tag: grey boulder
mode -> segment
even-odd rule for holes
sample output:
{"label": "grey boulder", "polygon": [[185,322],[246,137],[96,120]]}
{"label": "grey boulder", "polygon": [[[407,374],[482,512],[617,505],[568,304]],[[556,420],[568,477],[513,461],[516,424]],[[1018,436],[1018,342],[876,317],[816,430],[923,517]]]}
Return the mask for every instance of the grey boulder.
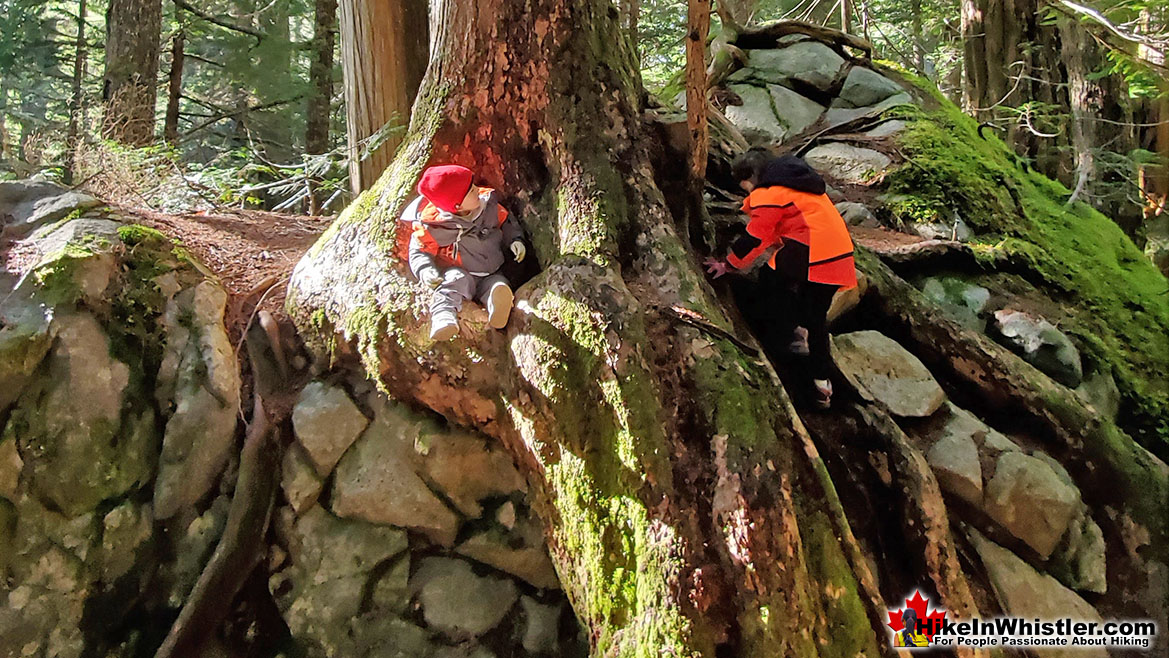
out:
{"label": "grey boulder", "polygon": [[807,152],[804,160],[817,171],[843,183],[863,185],[870,184],[889,168],[892,162],[889,157],[875,150],[838,142],[833,142],[817,146]]}
{"label": "grey boulder", "polygon": [[997,335],[1004,344],[1038,369],[1062,384],[1071,388],[1079,387],[1083,374],[1080,354],[1067,335],[1043,318],[1016,309],[1004,309],[994,312],[994,325]]}
{"label": "grey boulder", "polygon": [[866,400],[882,402],[894,415],[905,417],[924,417],[933,414],[946,400],[945,392],[919,359],[895,341],[876,331],[868,330],[835,336],[832,341],[833,355],[838,366],[845,376]]}

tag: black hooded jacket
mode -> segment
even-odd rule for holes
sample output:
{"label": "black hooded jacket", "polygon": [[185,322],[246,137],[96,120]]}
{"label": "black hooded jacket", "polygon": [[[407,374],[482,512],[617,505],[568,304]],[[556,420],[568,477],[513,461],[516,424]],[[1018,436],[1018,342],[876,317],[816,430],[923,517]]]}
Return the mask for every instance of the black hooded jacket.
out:
{"label": "black hooded jacket", "polygon": [[823,194],[826,190],[826,183],[819,174],[801,158],[789,155],[785,155],[771,160],[765,165],[759,175],[757,187],[768,187],[778,185],[813,194]]}

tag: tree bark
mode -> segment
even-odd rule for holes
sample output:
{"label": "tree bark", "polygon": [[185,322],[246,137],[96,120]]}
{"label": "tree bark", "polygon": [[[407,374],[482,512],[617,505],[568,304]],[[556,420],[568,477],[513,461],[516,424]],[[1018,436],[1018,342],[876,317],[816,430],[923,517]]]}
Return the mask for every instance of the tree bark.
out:
{"label": "tree bark", "polygon": [[161,0],[109,0],[106,21],[106,60],[103,93],[105,112],[102,136],[133,146],[149,145],[154,139],[154,119],[161,25]]}
{"label": "tree bark", "polygon": [[[310,83],[311,89],[307,104],[305,145],[307,154],[323,154],[331,150],[330,129],[332,109],[334,57],[337,16],[337,0],[315,0],[315,24],[312,49],[312,62],[310,68]],[[318,180],[309,180],[309,214],[315,215],[320,212],[320,201],[317,190]]]}
{"label": "tree bark", "polygon": [[710,30],[711,0],[688,0],[688,27],[686,43],[686,81],[687,119],[691,146],[690,171],[694,181],[704,181],[707,162],[708,140],[707,115],[706,42]]}
{"label": "tree bark", "polygon": [[76,160],[78,144],[80,137],[80,117],[82,109],[82,84],[86,66],[87,54],[87,48],[85,38],[85,32],[87,13],[87,5],[86,0],[79,0],[76,27],[76,32],[73,73],[69,109],[69,118],[66,136],[66,160],[63,175],[63,182],[67,185],[72,185],[77,164]]}
{"label": "tree bark", "polygon": [[[887,636],[846,555],[860,554],[833,522],[837,515],[803,446],[812,442],[770,367],[725,338],[679,322],[666,309],[683,306],[732,334],[733,326],[678,235],[652,171],[648,133],[642,126],[639,73],[615,8],[607,1],[440,0],[436,3],[434,52],[399,157],[299,265],[290,285],[289,311],[320,349],[357,356],[368,374],[390,393],[484,432],[507,445],[528,478],[564,588],[580,620],[589,628],[593,655],[763,656],[879,654]],[[506,332],[483,331],[471,322],[456,341],[436,345],[427,339],[424,295],[393,253],[399,214],[425,165],[452,162],[472,167],[481,182],[506,192],[507,206],[522,217],[543,272],[517,290],[517,306]]]}
{"label": "tree bark", "polygon": [[164,139],[170,145],[177,145],[178,138],[180,103],[182,92],[183,69],[185,58],[185,48],[186,30],[180,8],[176,6],[177,20],[179,27],[172,39],[171,60],[168,82],[168,99],[163,131]]}
{"label": "tree bark", "polygon": [[9,98],[9,92],[7,76],[0,76],[0,160],[8,160],[10,156],[9,135],[7,127],[7,110]]}
{"label": "tree bark", "polygon": [[351,188],[355,196],[372,184],[391,161],[402,140],[402,131],[408,123],[412,104],[427,65],[428,47],[427,3],[423,0],[340,0],[341,51],[346,99]]}
{"label": "tree bark", "polygon": [[310,82],[312,90],[308,100],[306,127],[306,152],[310,154],[321,154],[330,150],[329,130],[333,89],[333,76],[336,23],[337,0],[315,0],[315,25],[312,48],[313,58],[310,68]]}

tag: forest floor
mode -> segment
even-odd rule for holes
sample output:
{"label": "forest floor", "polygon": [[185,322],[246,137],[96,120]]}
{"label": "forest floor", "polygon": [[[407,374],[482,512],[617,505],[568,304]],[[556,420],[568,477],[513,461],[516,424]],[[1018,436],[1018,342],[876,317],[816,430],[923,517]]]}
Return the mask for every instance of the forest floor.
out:
{"label": "forest floor", "polygon": [[215,213],[205,212],[177,215],[133,208],[121,208],[125,213],[137,216],[140,222],[173,237],[216,274],[230,295],[225,321],[233,341],[237,340],[253,314],[260,310],[268,310],[278,319],[285,319],[284,304],[287,282],[294,267],[304,253],[333,220],[333,216],[310,216],[246,210]]}

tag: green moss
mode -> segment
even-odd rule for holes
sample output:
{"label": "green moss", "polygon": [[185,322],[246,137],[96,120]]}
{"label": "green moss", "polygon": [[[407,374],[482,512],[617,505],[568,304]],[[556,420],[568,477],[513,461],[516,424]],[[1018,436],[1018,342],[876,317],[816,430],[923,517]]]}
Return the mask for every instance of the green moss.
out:
{"label": "green moss", "polygon": [[90,265],[97,253],[92,247],[79,243],[70,242],[57,251],[43,257],[32,273],[38,285],[38,295],[51,305],[72,305],[81,299],[83,292],[78,283],[83,274],[83,269]]}
{"label": "green moss", "polygon": [[117,230],[119,238],[125,244],[130,247],[143,243],[155,243],[168,242],[169,240],[164,234],[155,229],[141,225],[134,224],[120,226]]}
{"label": "green moss", "polygon": [[819,655],[823,658],[852,658],[856,656],[881,656],[865,606],[861,599],[855,577],[842,551],[829,518],[819,510],[805,510],[800,519],[800,530],[811,581],[817,584],[823,592],[823,611],[821,636],[831,641],[820,647]]}
{"label": "green moss", "polygon": [[941,97],[935,111],[899,107],[895,113],[913,120],[900,139],[908,162],[887,176],[893,211],[911,219],[935,215],[945,217],[955,210],[977,231],[976,253],[1007,257],[1026,266],[1034,282],[1063,307],[1065,316],[1051,319],[1076,339],[1090,361],[1112,364],[1123,396],[1121,425],[1141,443],[1164,456],[1169,446],[1169,347],[1169,284],[1114,222],[1085,204],[1064,205],[1068,190],[1056,182],[1021,167],[1017,157],[996,136],[979,137],[976,122]]}
{"label": "green moss", "polygon": [[[617,292],[617,298],[601,299],[598,289],[613,273],[591,262],[579,261],[544,274],[551,289],[537,294],[526,331],[513,340],[513,349],[523,355],[516,364],[543,404],[560,440],[555,447],[541,448],[542,425],[505,400],[514,422],[537,455],[541,455],[556,519],[554,547],[572,556],[573,571],[560,575],[577,613],[596,629],[607,629],[593,644],[598,655],[656,656],[662,651],[679,653],[694,642],[692,622],[672,603],[678,545],[672,529],[653,517],[648,492],[658,485],[668,491],[672,476],[667,457],[664,428],[660,418],[660,394],[644,362],[627,347],[647,342],[641,319],[618,308],[633,301]],[[621,335],[621,344],[613,344],[611,336]],[[622,322],[620,334],[610,323]]]}

